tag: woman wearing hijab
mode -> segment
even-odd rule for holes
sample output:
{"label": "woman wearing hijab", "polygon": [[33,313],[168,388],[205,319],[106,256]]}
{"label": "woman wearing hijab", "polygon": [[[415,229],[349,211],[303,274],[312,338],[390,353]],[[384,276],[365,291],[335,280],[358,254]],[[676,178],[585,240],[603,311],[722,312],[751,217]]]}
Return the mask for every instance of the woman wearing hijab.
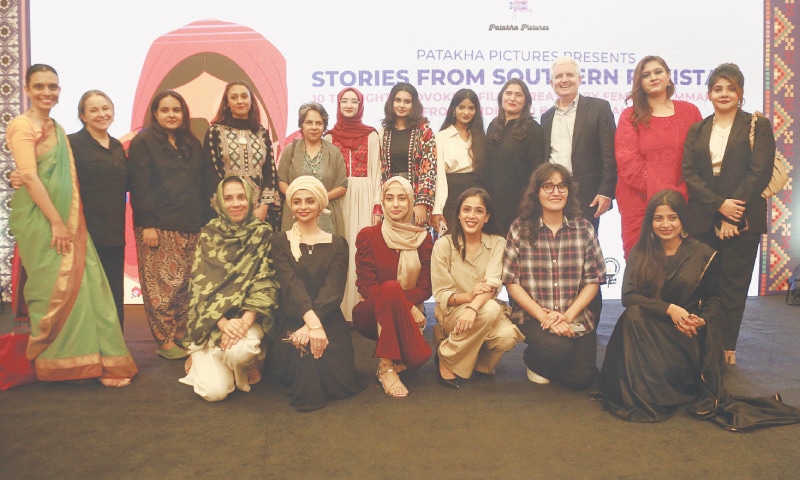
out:
{"label": "woman wearing hijab", "polygon": [[[344,230],[342,234],[351,246],[361,228],[380,222],[380,216],[371,214],[379,190],[380,180],[380,149],[378,135],[375,129],[362,123],[364,104],[363,94],[354,88],[347,88],[338,93],[337,123],[328,133],[325,138],[340,150],[344,158],[346,168],[348,188],[343,198],[343,214]],[[350,248],[349,264],[342,309],[346,319],[352,321],[351,313],[353,307],[358,301],[358,293],[355,287],[355,248]]]}
{"label": "woman wearing hijab", "polygon": [[271,252],[280,285],[280,307],[277,313],[277,333],[284,337],[271,348],[267,362],[270,379],[288,388],[290,403],[299,411],[310,411],[323,408],[328,398],[339,399],[351,397],[365,388],[365,384],[355,370],[351,334],[340,308],[347,270],[348,246],[343,237],[323,231],[318,224],[318,219],[328,205],[328,193],[322,182],[312,176],[304,175],[295,179],[286,190],[287,202],[296,221],[290,229],[277,236]]}
{"label": "woman wearing hijab", "polygon": [[187,374],[180,382],[194,387],[194,392],[210,402],[223,400],[236,388],[246,392],[250,390],[250,384],[260,381],[257,358],[264,359],[264,350],[260,347],[262,339],[273,327],[278,285],[269,255],[272,236],[271,227],[254,215],[253,192],[248,182],[237,176],[227,176],[218,186],[214,206],[219,216],[202,228],[196,251],[189,288],[190,298],[185,345],[191,358],[187,361]]}
{"label": "woman wearing hijab", "polygon": [[417,368],[426,362],[432,351],[421,334],[426,320],[422,310],[422,303],[431,296],[430,262],[432,247],[432,240],[424,227],[411,224],[414,197],[411,183],[403,177],[397,176],[388,179],[381,188],[381,204],[385,218],[381,224],[365,228],[359,233],[356,242],[357,252],[356,257],[357,287],[364,300],[355,306],[353,312],[353,324],[362,335],[377,341],[375,356],[380,359],[376,375],[386,394],[393,397],[405,397],[409,392],[398,376],[407,366]]}

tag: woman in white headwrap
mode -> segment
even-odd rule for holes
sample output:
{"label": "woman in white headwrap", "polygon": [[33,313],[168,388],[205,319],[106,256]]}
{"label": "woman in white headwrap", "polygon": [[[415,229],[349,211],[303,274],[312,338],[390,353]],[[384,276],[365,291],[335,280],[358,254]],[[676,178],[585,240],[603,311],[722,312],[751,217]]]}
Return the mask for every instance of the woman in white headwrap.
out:
{"label": "woman in white headwrap", "polygon": [[356,257],[357,287],[364,300],[353,308],[353,324],[362,335],[377,341],[375,356],[381,359],[376,375],[388,396],[403,397],[408,396],[408,390],[397,375],[408,366],[416,368],[425,363],[432,352],[421,332],[425,325],[422,303],[431,296],[430,261],[433,241],[425,228],[410,224],[414,199],[412,187],[409,181],[399,176],[388,178],[381,190],[381,204],[384,216],[383,223],[362,229],[356,239]]}
{"label": "woman in white headwrap", "polygon": [[299,176],[289,186],[286,193],[287,202],[295,219],[292,228],[274,237],[271,253],[280,286],[280,299],[276,322],[277,338],[267,356],[267,374],[270,380],[288,387],[291,403],[299,412],[322,409],[329,398],[340,399],[354,395],[365,388],[364,379],[355,372],[354,355],[350,330],[340,309],[348,265],[348,246],[343,237],[324,232],[318,225],[318,219],[329,203],[325,186],[313,176]]}

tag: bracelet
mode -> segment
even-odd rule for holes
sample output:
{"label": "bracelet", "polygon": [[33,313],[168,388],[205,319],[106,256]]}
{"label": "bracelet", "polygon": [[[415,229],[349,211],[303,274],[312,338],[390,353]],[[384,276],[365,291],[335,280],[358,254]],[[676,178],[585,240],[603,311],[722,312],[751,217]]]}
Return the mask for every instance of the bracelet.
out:
{"label": "bracelet", "polygon": [[477,309],[473,306],[471,304],[467,304],[466,306],[466,310],[467,309],[473,310],[477,315],[479,313]]}
{"label": "bracelet", "polygon": [[315,327],[310,327],[309,325],[309,330],[316,330],[321,329],[324,327],[321,324],[320,325]]}

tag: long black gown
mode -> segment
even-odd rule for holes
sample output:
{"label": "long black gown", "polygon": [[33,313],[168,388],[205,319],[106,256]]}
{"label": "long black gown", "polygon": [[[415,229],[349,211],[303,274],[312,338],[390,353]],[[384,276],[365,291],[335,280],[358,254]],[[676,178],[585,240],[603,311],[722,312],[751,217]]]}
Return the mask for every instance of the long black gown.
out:
{"label": "long black gown", "polygon": [[[287,393],[291,398],[290,404],[300,411],[310,411],[323,408],[328,398],[341,399],[357,394],[366,387],[366,379],[355,371],[354,354],[350,330],[340,309],[348,267],[348,246],[343,237],[334,235],[331,243],[314,244],[311,254],[306,244],[299,245],[303,254],[297,262],[291,254],[289,241],[284,233],[274,237],[271,253],[280,286],[280,301],[276,323],[276,337],[267,352],[266,371],[269,380],[289,388]],[[312,308],[322,322],[329,344],[320,358],[315,360],[310,353],[301,357],[300,352],[289,343],[281,342],[288,332],[292,332],[304,326],[302,315]]]}
{"label": "long black gown", "polygon": [[[622,290],[622,301],[626,309],[618,320],[608,344],[600,377],[600,389],[604,407],[614,414],[626,420],[640,422],[657,422],[670,417],[682,406],[699,418],[710,419],[727,430],[742,431],[762,426],[800,423],[800,410],[783,404],[777,394],[772,397],[750,398],[727,394],[723,380],[725,367],[722,341],[717,316],[720,305],[715,252],[712,248],[695,240],[683,240],[677,252],[668,259],[666,276],[659,298],[649,298],[639,293],[633,284],[631,272],[626,269]],[[676,329],[666,311],[669,304],[676,304],[703,318],[707,324],[698,330],[698,336],[687,338]]]}

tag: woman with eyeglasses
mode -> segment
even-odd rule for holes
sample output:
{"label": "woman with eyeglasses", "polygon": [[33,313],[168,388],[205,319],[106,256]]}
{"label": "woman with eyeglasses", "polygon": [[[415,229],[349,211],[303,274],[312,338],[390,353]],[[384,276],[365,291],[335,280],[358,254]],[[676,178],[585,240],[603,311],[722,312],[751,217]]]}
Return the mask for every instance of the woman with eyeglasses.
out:
{"label": "woman with eyeglasses", "polygon": [[[340,150],[344,158],[348,188],[342,200],[344,231],[341,233],[351,246],[354,246],[355,238],[361,229],[379,222],[381,217],[371,212],[380,187],[380,150],[378,133],[375,129],[362,123],[364,111],[364,98],[362,93],[354,88],[346,88],[338,93],[337,123],[324,137]],[[352,322],[352,308],[358,301],[358,294],[355,284],[355,248],[350,248],[347,280],[342,305],[342,309],[346,319]]]}
{"label": "woman with eyeglasses", "polygon": [[601,284],[605,284],[605,262],[593,227],[582,215],[570,173],[563,165],[548,163],[541,164],[533,173],[528,187],[523,196],[519,217],[511,224],[506,241],[502,280],[514,302],[512,321],[518,325],[528,345],[523,356],[527,369],[527,377],[533,383],[546,384],[553,380],[573,389],[584,389],[590,387],[596,378],[596,326],[599,315],[597,302],[593,302]]}

